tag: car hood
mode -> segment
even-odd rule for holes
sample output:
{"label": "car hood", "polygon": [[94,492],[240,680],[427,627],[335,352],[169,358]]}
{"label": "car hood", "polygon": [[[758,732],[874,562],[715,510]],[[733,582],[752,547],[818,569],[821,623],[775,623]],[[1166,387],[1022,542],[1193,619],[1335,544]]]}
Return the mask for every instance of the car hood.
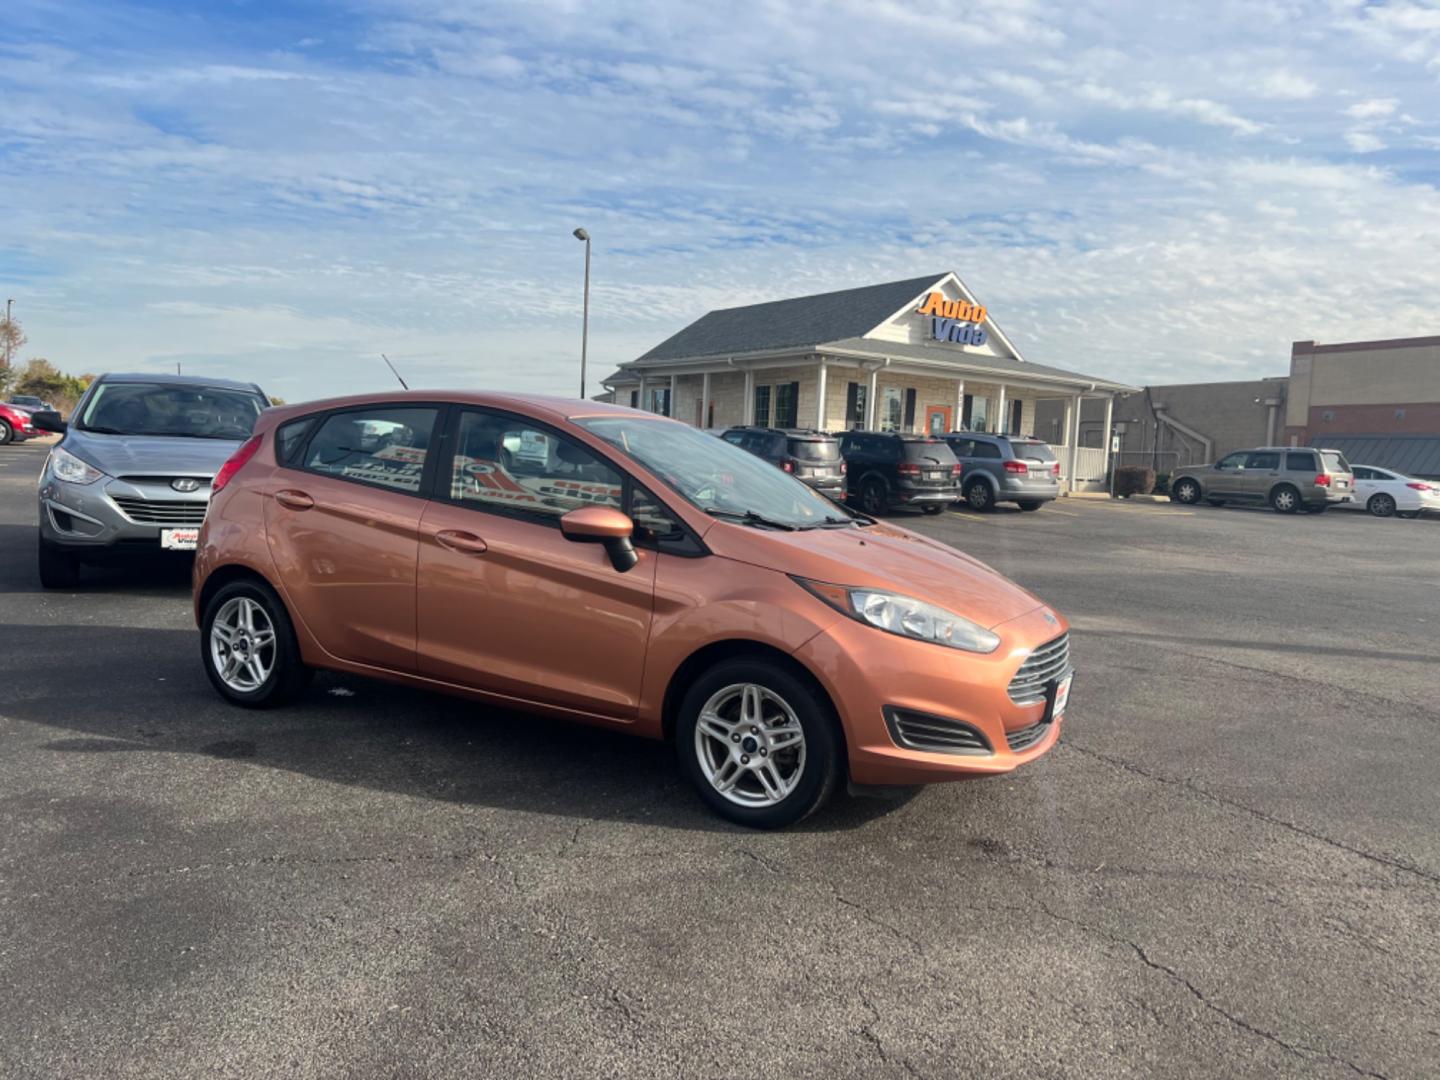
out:
{"label": "car hood", "polygon": [[975,558],[919,534],[885,523],[851,529],[814,529],[792,532],[765,530],[718,521],[704,533],[704,541],[714,554],[805,578],[840,585],[886,589],[936,604],[989,629],[1044,606],[1043,601]]}
{"label": "car hood", "polygon": [[240,445],[240,440],[126,435],[102,435],[71,429],[62,444],[64,448],[111,476],[150,474],[212,477]]}

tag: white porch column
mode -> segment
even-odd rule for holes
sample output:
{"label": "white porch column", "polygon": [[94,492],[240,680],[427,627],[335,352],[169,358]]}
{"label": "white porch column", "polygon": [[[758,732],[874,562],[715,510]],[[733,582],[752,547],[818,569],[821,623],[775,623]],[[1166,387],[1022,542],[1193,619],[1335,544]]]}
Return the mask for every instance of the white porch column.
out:
{"label": "white porch column", "polygon": [[1067,405],[1067,425],[1071,437],[1067,441],[1069,459],[1067,468],[1068,476],[1068,490],[1072,492],[1077,491],[1077,483],[1076,472],[1078,465],[1078,449],[1082,399],[1080,395],[1074,395]]}
{"label": "white porch column", "polygon": [[875,426],[874,422],[876,406],[876,399],[878,392],[878,369],[871,370],[867,393],[865,424],[866,430],[874,430]]}
{"label": "white porch column", "polygon": [[952,419],[951,430],[962,430],[965,392],[965,382],[962,377],[958,383],[956,401],[954,412]]}
{"label": "white porch column", "polygon": [[752,369],[746,368],[745,373],[744,385],[743,424],[748,426],[754,424],[754,397],[755,393],[754,374]]}
{"label": "white porch column", "polygon": [[666,415],[672,417],[674,416],[677,399],[677,376],[673,374],[669,380],[669,400]]}
{"label": "white porch column", "polygon": [[1113,413],[1114,399],[1113,394],[1105,398],[1102,444],[1104,455],[1104,466],[1107,476],[1111,466],[1111,449],[1113,425]]}
{"label": "white porch column", "polygon": [[999,434],[1008,434],[1008,421],[1006,415],[1006,388],[1002,381],[999,385],[999,391],[996,422],[994,426],[994,431]]}
{"label": "white porch column", "polygon": [[816,426],[818,430],[822,431],[826,430],[827,369],[827,363],[822,357],[818,363],[817,390],[817,413]]}
{"label": "white porch column", "polygon": [[702,430],[709,426],[709,404],[711,392],[711,378],[710,373],[707,369],[702,376],[701,404],[699,426]]}
{"label": "white porch column", "polygon": [[648,405],[646,396],[647,390],[645,373],[644,375],[643,370],[640,375],[639,388],[638,408],[648,412]]}

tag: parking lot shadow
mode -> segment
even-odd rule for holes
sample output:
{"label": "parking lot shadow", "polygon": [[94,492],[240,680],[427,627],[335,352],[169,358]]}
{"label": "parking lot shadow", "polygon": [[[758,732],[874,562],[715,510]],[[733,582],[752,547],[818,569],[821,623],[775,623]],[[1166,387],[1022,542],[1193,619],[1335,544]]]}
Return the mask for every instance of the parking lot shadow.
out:
{"label": "parking lot shadow", "polygon": [[[58,730],[41,748],[60,753],[101,754],[146,753],[197,754],[232,762],[235,769],[278,769],[334,783],[428,799],[585,819],[636,822],[688,830],[739,831],[705,809],[681,776],[669,745],[602,729],[561,722],[380,682],[322,673],[303,696],[288,707],[263,711],[239,709],[220,700],[204,677],[195,631],[146,628],[0,624],[0,640],[12,689],[4,711],[12,717]],[[854,828],[893,809],[899,800],[841,798],[799,827],[819,832]],[[57,656],[84,656],[85,679],[57,679]]]}
{"label": "parking lot shadow", "polygon": [[[157,550],[153,556],[134,556],[122,564],[102,567],[85,566],[77,592],[94,592],[137,591],[145,595],[158,595],[189,591],[193,560],[187,553],[162,553]],[[39,581],[37,563],[38,528],[34,525],[0,524],[0,591],[9,593],[44,592]]]}

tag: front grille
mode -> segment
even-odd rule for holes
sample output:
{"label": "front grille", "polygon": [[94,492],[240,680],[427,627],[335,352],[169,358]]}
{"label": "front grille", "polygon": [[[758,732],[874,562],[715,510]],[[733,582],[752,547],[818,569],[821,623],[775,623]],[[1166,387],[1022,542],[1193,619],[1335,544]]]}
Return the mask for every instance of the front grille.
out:
{"label": "front grille", "polygon": [[961,721],[926,714],[887,707],[883,713],[893,741],[899,746],[922,751],[953,754],[988,755],[993,752],[987,739],[979,730]]}
{"label": "front grille", "polygon": [[1005,734],[1010,751],[1019,752],[1024,750],[1041,740],[1050,728],[1049,722],[1043,721]]}
{"label": "front grille", "polygon": [[113,496],[115,503],[129,519],[139,524],[175,527],[200,526],[204,521],[208,502],[168,502],[152,501],[139,498]]}
{"label": "front grille", "polygon": [[1068,633],[1061,636],[1037,648],[1023,664],[1012,680],[1008,689],[1011,700],[1017,705],[1026,706],[1042,703],[1047,699],[1048,684],[1062,676],[1070,668]]}

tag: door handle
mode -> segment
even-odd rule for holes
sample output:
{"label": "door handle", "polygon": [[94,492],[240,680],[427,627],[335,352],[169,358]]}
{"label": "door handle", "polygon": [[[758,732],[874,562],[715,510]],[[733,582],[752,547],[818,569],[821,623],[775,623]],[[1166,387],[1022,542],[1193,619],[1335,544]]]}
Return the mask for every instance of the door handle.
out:
{"label": "door handle", "polygon": [[306,510],[314,506],[314,499],[304,492],[291,489],[276,492],[274,498],[281,505],[294,510]]}
{"label": "door handle", "polygon": [[440,530],[435,535],[435,539],[441,546],[462,554],[477,555],[485,553],[488,549],[486,542],[478,536],[467,532],[455,530]]}

